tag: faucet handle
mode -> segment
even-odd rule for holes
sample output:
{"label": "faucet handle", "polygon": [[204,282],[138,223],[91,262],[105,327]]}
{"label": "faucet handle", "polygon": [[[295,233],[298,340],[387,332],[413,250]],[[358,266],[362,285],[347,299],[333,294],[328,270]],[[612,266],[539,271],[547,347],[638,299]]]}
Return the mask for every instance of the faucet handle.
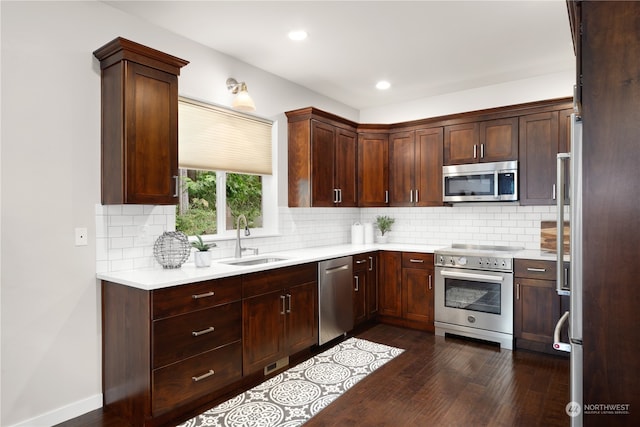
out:
{"label": "faucet handle", "polygon": [[244,230],[244,234],[245,236],[249,236],[250,235],[250,231],[248,226],[246,225]]}

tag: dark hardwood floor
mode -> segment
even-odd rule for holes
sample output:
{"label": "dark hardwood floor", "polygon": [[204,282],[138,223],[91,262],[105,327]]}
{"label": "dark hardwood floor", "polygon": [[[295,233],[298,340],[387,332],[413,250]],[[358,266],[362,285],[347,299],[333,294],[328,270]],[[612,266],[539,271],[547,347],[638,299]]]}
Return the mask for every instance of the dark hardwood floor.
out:
{"label": "dark hardwood floor", "polygon": [[[356,335],[361,338],[405,349],[405,352],[364,379],[317,415],[306,423],[305,427],[357,425],[362,426],[558,426],[569,426],[569,419],[564,410],[569,398],[569,366],[568,359],[525,351],[500,350],[497,346],[449,337],[437,337],[430,333],[379,324]],[[133,427],[125,421],[98,410],[58,425],[61,427],[100,426],[105,427]]]}

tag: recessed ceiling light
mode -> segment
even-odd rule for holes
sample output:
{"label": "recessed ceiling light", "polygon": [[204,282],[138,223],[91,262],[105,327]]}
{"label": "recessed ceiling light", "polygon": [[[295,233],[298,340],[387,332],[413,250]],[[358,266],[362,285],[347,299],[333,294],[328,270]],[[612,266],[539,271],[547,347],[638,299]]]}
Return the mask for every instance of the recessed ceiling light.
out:
{"label": "recessed ceiling light", "polygon": [[376,88],[380,90],[385,90],[390,88],[391,84],[387,81],[386,81],[382,80],[384,81],[380,81],[376,84]]}
{"label": "recessed ceiling light", "polygon": [[296,41],[300,41],[306,39],[308,35],[306,31],[302,30],[294,30],[296,31],[291,31],[288,33],[288,37],[292,40]]}

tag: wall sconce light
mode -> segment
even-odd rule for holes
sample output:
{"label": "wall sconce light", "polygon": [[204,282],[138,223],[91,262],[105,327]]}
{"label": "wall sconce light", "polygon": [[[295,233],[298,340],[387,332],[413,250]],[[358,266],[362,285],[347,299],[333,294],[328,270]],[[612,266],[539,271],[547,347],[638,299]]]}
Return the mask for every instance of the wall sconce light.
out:
{"label": "wall sconce light", "polygon": [[256,109],[254,102],[248,93],[246,83],[244,82],[238,82],[233,78],[228,78],[226,82],[228,90],[232,93],[237,95],[232,103],[232,107],[237,110],[244,111],[255,111]]}

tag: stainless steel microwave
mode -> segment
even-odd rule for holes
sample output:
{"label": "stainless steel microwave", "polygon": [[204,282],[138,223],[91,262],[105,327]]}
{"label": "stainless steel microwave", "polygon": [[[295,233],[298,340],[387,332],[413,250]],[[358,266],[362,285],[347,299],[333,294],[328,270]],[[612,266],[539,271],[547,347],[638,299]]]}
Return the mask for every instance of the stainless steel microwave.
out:
{"label": "stainless steel microwave", "polygon": [[518,201],[518,161],[506,161],[504,162],[478,163],[470,164],[443,166],[443,202],[509,201]]}

